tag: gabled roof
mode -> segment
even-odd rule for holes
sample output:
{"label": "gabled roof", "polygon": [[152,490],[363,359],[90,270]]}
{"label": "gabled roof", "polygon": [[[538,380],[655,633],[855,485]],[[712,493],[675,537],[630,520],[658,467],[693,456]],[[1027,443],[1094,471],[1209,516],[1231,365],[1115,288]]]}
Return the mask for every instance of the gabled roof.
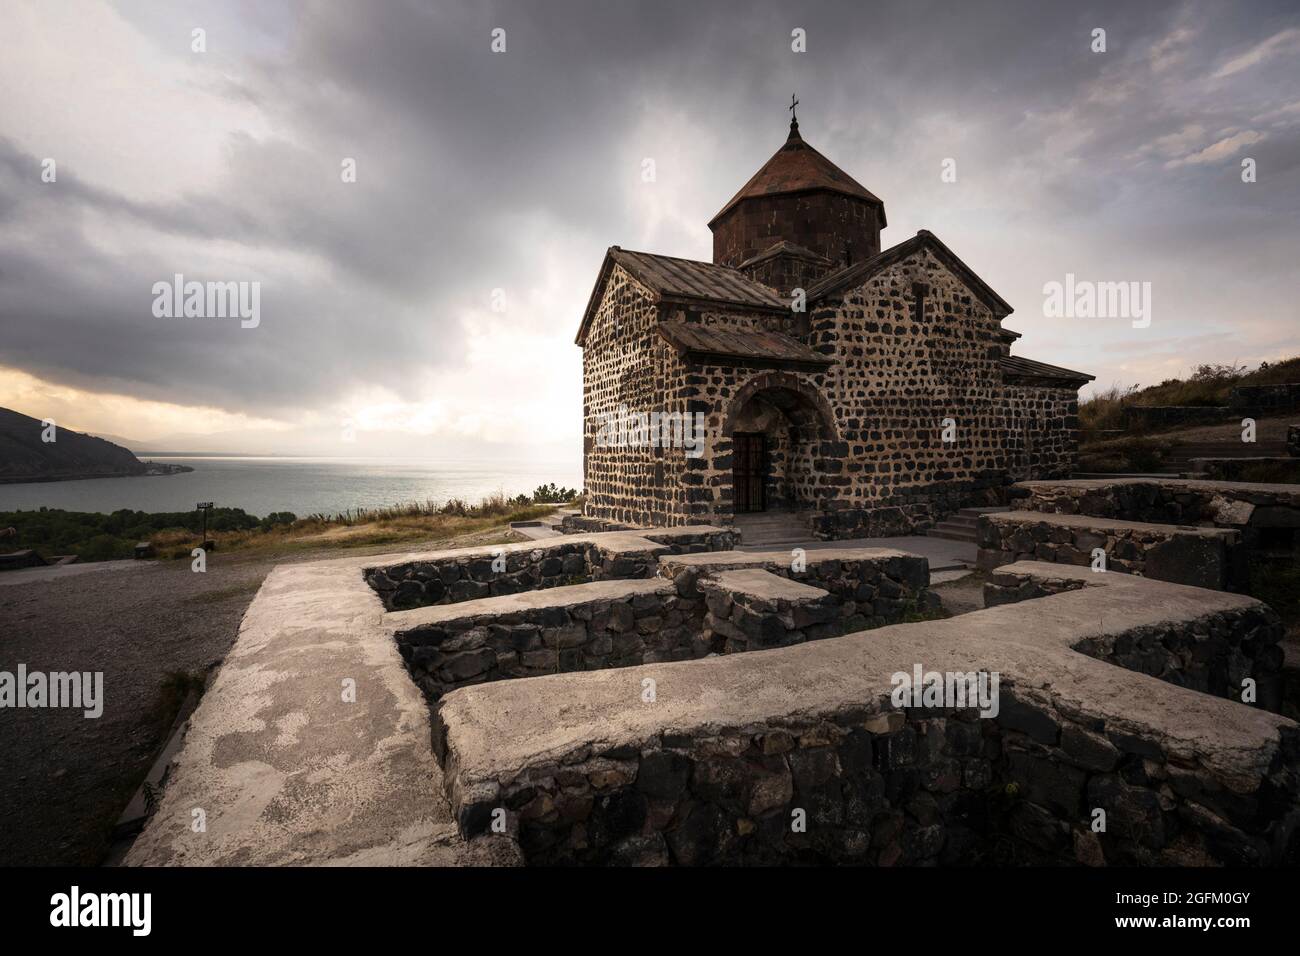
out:
{"label": "gabled roof", "polygon": [[883,202],[800,137],[797,123],[793,123],[787,141],[726,204],[709,222],[710,227],[744,199],[819,190],[826,190],[856,197],[881,207],[881,227],[885,226]]}
{"label": "gabled roof", "polygon": [[709,327],[694,323],[675,321],[658,323],[659,334],[680,352],[695,361],[717,361],[723,364],[740,364],[755,367],[800,368],[818,370],[834,363],[834,359],[820,353],[782,333],[760,329],[729,329]]}
{"label": "gabled roof", "polygon": [[1029,379],[1048,384],[1061,383],[1070,384],[1079,387],[1087,382],[1095,380],[1095,376],[1061,367],[1018,356],[1009,356],[999,359],[1005,382],[1017,379]]}
{"label": "gabled roof", "polygon": [[788,312],[791,306],[767,287],[750,279],[731,267],[711,263],[625,250],[613,245],[607,252],[577,335],[576,342],[581,345],[600,302],[614,265],[622,266],[660,302],[679,302],[685,305],[718,305],[755,311]]}
{"label": "gabled roof", "polygon": [[780,240],[742,263],[738,267],[742,269],[773,258],[783,255],[819,264],[830,265],[831,260],[798,244],[785,240]]}
{"label": "gabled roof", "polygon": [[999,319],[1011,313],[1014,309],[945,245],[927,230],[920,230],[914,237],[883,251],[875,256],[845,268],[822,279],[808,290],[808,301],[813,302],[840,291],[861,285],[877,273],[925,248],[932,252],[945,266],[962,280],[971,290]]}

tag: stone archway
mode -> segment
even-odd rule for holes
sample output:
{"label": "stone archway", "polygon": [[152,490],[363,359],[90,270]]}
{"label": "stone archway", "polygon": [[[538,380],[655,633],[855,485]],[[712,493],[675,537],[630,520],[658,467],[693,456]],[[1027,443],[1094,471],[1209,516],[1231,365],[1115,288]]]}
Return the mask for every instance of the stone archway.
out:
{"label": "stone archway", "polygon": [[837,441],[837,431],[831,407],[819,390],[809,382],[791,373],[764,373],[748,381],[727,404],[721,429],[723,437],[731,439],[731,483],[733,514],[756,512],[808,512],[820,508],[817,462],[822,453],[823,443]]}
{"label": "stone archway", "polygon": [[738,414],[753,397],[763,392],[786,393],[795,398],[793,405],[802,406],[811,416],[803,414],[804,421],[811,421],[820,439],[830,441],[838,441],[838,433],[832,408],[818,388],[810,382],[791,373],[781,372],[767,372],[754,377],[741,387],[728,403],[724,413],[721,432],[725,436],[732,436]]}

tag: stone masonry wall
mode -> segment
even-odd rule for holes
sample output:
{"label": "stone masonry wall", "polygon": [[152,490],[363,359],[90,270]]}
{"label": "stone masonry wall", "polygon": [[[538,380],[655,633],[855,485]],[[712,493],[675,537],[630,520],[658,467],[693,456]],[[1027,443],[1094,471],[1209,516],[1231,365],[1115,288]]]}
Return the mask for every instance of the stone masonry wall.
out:
{"label": "stone masonry wall", "polygon": [[926,559],[908,555],[846,561],[817,559],[815,551],[805,572],[774,575],[773,585],[796,579],[806,593],[778,599],[730,584],[724,572],[741,567],[768,577],[770,565],[733,551],[699,555],[710,563],[683,566],[691,557],[664,558],[666,575],[642,580],[607,580],[555,589],[526,602],[479,599],[421,622],[399,614],[393,622],[396,644],[414,680],[431,702],[459,687],[482,682],[680,660],[802,643],[898,622],[913,610],[937,606],[937,598],[929,591]]}
{"label": "stone masonry wall", "polygon": [[[886,866],[999,864],[1242,865],[1295,862],[1294,805],[1297,798],[1295,772],[1280,764],[1270,770],[1263,791],[1249,796],[1230,792],[1215,775],[1165,752],[1158,741],[1137,738],[1105,722],[1060,710],[1035,695],[1004,688],[1001,714],[981,720],[972,709],[843,712],[831,720],[775,720],[758,727],[659,735],[634,746],[572,755],[491,790],[481,790],[456,808],[466,836],[485,831],[493,808],[504,807],[514,816],[520,845],[529,863],[702,865],[844,863]],[[1094,834],[1088,824],[1093,806],[1107,809],[1107,830]],[[797,810],[804,812],[803,830],[794,826]]]}
{"label": "stone masonry wall", "polygon": [[863,199],[830,192],[816,191],[794,197],[784,194],[746,199],[723,216],[713,228],[713,262],[735,267],[766,250],[779,240],[790,241],[828,259],[838,267],[846,263],[845,238],[851,243],[852,262],[860,261],[880,253],[880,212],[878,206]]}
{"label": "stone masonry wall", "polygon": [[483,608],[480,601],[464,616],[396,631],[398,648],[418,686],[431,702],[457,687],[483,682],[697,657],[710,653],[710,643],[701,637],[704,603],[702,598],[682,598],[666,581],[631,582],[622,595],[607,594],[587,600],[506,611]]}
{"label": "stone masonry wall", "polygon": [[[1237,697],[1236,677],[1272,666],[1279,630],[1276,615],[1253,599],[1119,574],[1096,576],[1065,566],[1026,562],[997,573],[1009,591],[1020,589],[1013,578],[1039,578],[1040,600],[977,611],[957,621],[917,623],[765,652],[551,679],[467,689],[450,696],[435,710],[433,739],[454,816],[464,836],[482,833],[502,811],[528,862],[698,865],[800,863],[914,864],[1283,865],[1300,863],[1300,726]],[[895,704],[890,672],[913,665],[1001,673],[996,705],[981,713],[968,703]],[[637,695],[649,676],[658,683],[658,703],[649,705]],[[580,714],[567,705],[576,695],[586,703]]]}
{"label": "stone masonry wall", "polygon": [[[641,533],[634,539],[623,539],[622,550],[617,539],[568,541],[560,540],[530,548],[484,549],[441,555],[390,566],[365,569],[365,579],[379,595],[388,611],[447,604],[608,579],[648,578],[658,573],[658,556],[664,554],[690,554],[731,549],[736,541],[733,531],[709,528],[696,531],[675,531],[670,534]],[[659,548],[630,547],[635,541],[647,542]]]}
{"label": "stone masonry wall", "polygon": [[686,411],[681,402],[665,393],[669,347],[655,330],[661,315],[649,292],[619,265],[613,268],[604,296],[587,336],[583,351],[585,516],[638,526],[665,526],[691,523],[682,505],[681,476],[686,466],[684,448],[602,447],[598,438],[603,415],[616,415],[621,404],[634,413]]}
{"label": "stone masonry wall", "polygon": [[[1174,624],[1134,628],[1121,634],[1104,634],[1087,637],[1074,646],[1079,652],[1176,685],[1230,700],[1240,700],[1246,677],[1256,682],[1256,704],[1267,710],[1281,713],[1283,697],[1283,652],[1280,643],[1286,631],[1276,612],[1262,604],[1250,607],[1208,615],[1191,628]],[[985,606],[1014,603],[1085,586],[1076,579],[1052,580],[1036,575],[996,572],[984,586]]]}
{"label": "stone masonry wall", "polygon": [[1013,508],[1020,511],[1085,515],[1127,521],[1161,524],[1190,525],[1239,529],[1247,551],[1269,545],[1272,535],[1291,535],[1294,544],[1300,544],[1296,529],[1300,529],[1300,485],[1241,483],[1172,479],[1126,479],[1026,482],[1009,489]]}
{"label": "stone masonry wall", "polygon": [[1118,521],[1099,518],[1014,512],[982,515],[977,525],[978,567],[985,571],[1021,560],[1036,560],[1090,567],[1094,549],[1101,549],[1106,557],[1105,571],[1130,573],[1194,586],[1221,589],[1240,583],[1244,571],[1239,532],[1231,529],[1212,529]]}

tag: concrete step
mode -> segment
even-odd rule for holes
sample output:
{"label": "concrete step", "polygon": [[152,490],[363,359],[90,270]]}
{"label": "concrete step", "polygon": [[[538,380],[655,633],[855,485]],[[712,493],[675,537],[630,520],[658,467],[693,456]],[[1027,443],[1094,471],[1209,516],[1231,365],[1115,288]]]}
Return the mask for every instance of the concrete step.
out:
{"label": "concrete step", "polygon": [[1010,506],[989,506],[985,507],[975,507],[963,508],[958,511],[956,515],[965,517],[968,516],[977,518],[983,514],[1001,513],[1011,511]]}
{"label": "concrete step", "polygon": [[927,532],[927,536],[974,543],[977,539],[975,529],[950,525],[945,522],[937,525]]}

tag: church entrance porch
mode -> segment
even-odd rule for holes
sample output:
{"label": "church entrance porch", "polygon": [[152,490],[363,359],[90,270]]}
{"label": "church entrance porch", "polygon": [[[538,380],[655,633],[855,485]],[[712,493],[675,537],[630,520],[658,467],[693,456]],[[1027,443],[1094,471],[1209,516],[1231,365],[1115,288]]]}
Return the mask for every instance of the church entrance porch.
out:
{"label": "church entrance porch", "polygon": [[823,442],[835,434],[829,408],[815,386],[798,375],[776,372],[756,376],[737,392],[724,414],[723,435],[729,439],[732,516],[738,527],[744,522],[750,525],[780,523],[783,534],[791,528],[802,528],[802,537],[811,537],[807,519],[820,508],[821,493],[816,463],[822,456]]}

